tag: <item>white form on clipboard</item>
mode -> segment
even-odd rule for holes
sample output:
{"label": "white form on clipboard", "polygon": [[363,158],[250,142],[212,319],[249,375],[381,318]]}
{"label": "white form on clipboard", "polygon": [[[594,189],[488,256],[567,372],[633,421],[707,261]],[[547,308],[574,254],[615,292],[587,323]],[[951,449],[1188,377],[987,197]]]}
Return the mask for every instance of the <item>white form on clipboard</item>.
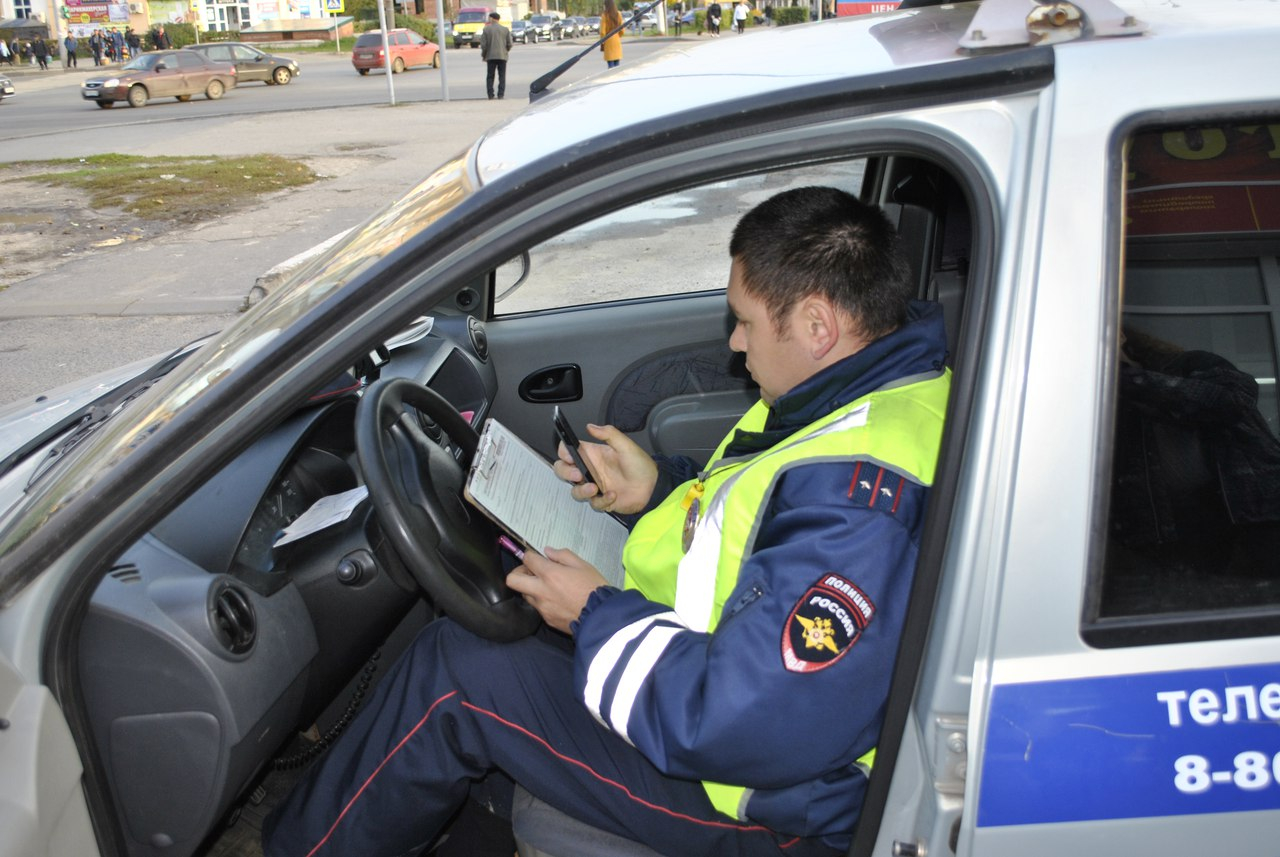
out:
{"label": "white form on clipboard", "polygon": [[570,494],[570,486],[556,476],[550,463],[513,433],[494,419],[486,421],[467,479],[464,496],[527,547],[540,552],[545,547],[567,548],[596,567],[611,585],[622,587],[623,577],[622,554],[628,531],[622,523],[610,515],[593,510],[588,503],[575,501]]}

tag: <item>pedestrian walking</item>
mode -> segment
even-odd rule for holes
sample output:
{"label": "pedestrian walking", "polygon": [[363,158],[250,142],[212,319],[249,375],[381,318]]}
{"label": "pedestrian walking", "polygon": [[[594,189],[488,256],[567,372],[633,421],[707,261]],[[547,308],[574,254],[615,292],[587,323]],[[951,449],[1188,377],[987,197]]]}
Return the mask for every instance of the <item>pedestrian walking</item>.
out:
{"label": "pedestrian walking", "polygon": [[0,62],[6,63],[13,66],[13,58],[8,45],[9,44],[2,39],[0,39]]}
{"label": "pedestrian walking", "polygon": [[[141,40],[137,33],[130,27],[127,27],[125,33],[125,44],[127,48],[129,60],[135,58],[141,53]],[[124,55],[122,54],[122,60]]]}
{"label": "pedestrian walking", "polygon": [[104,42],[102,30],[98,29],[93,31],[89,40],[89,45],[95,66],[101,66],[104,46]]}
{"label": "pedestrian walking", "polygon": [[496,98],[502,100],[505,94],[507,62],[513,43],[510,31],[500,23],[500,15],[496,12],[490,12],[488,21],[481,34],[481,59],[487,63],[486,86],[488,96],[491,100],[495,98],[495,75],[497,79]]}
{"label": "pedestrian walking", "polygon": [[37,37],[32,44],[32,53],[38,67],[42,70],[48,70],[48,60],[49,50],[48,46],[42,37]]}
{"label": "pedestrian walking", "polygon": [[706,22],[709,35],[713,38],[718,38],[720,31],[722,8],[718,2],[713,2],[707,7],[706,14]]}
{"label": "pedestrian walking", "polygon": [[66,51],[65,65],[68,69],[78,67],[76,51],[78,47],[78,41],[72,34],[68,33],[63,42],[64,47]]}
{"label": "pedestrian walking", "polygon": [[733,14],[734,28],[739,35],[743,34],[745,29],[745,24],[748,14],[748,5],[745,1],[735,4]]}
{"label": "pedestrian walking", "polygon": [[160,24],[152,37],[156,50],[169,50],[172,46],[171,41],[165,30],[164,26]]}
{"label": "pedestrian walking", "polygon": [[602,33],[613,33],[601,46],[607,68],[613,68],[620,64],[622,57],[622,41],[621,32],[612,32],[622,27],[622,18],[616,4],[616,0],[605,0],[601,20],[600,28]]}

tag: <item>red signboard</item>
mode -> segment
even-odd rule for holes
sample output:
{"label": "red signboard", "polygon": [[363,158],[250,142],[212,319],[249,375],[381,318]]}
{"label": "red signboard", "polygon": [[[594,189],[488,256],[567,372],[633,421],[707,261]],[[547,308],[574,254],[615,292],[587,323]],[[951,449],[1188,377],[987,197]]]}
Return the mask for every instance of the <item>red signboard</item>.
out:
{"label": "red signboard", "polygon": [[1126,211],[1129,235],[1168,235],[1280,231],[1280,187],[1277,183],[1280,152],[1280,125],[1257,124],[1198,128],[1135,136],[1130,153]]}
{"label": "red signboard", "polygon": [[901,0],[876,0],[876,2],[836,2],[836,12],[838,17],[858,15],[896,10],[900,4]]}

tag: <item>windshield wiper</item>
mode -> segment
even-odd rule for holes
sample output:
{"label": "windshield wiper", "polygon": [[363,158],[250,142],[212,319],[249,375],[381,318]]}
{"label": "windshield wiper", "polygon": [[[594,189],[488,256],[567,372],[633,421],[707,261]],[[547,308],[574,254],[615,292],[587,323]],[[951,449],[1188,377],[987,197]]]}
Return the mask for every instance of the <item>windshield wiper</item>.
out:
{"label": "windshield wiper", "polygon": [[533,81],[530,86],[529,99],[531,103],[548,94],[547,87],[556,79],[573,66],[581,59],[605,42],[609,38],[618,33],[660,4],[663,0],[655,0],[644,7],[637,7],[633,15],[619,26],[601,37],[598,41],[549,72]]}
{"label": "windshield wiper", "polygon": [[20,463],[64,434],[71,433],[47,453],[27,484],[28,489],[57,462],[101,425],[146,391],[194,351],[205,339],[201,339],[179,348],[141,374],[109,391],[94,401],[76,410],[44,430],[0,461],[0,477],[5,476]]}

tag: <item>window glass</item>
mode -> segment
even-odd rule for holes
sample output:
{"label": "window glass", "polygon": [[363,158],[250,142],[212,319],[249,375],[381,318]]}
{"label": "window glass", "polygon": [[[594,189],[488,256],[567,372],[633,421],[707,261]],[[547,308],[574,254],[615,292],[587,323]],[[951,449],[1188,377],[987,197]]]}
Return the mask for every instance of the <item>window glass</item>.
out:
{"label": "window glass", "polygon": [[530,250],[531,267],[522,286],[497,295],[495,311],[501,314],[606,302],[628,298],[649,297],[722,289],[726,286],[729,266],[728,247],[733,227],[741,216],[758,203],[788,188],[809,185],[834,185],[856,194],[860,191],[865,162],[854,160],[740,178],[683,190],[610,213],[562,233]]}
{"label": "window glass", "polygon": [[215,61],[228,62],[232,60],[230,49],[224,45],[210,47],[207,51],[207,56]]}
{"label": "window glass", "polygon": [[258,52],[244,46],[232,46],[231,50],[236,60],[244,62],[257,60],[260,56]]}
{"label": "window glass", "polygon": [[[1276,397],[1277,343],[1280,329],[1280,160],[1275,159],[1277,125],[1247,125],[1148,130],[1134,136],[1128,149],[1126,207],[1126,267],[1124,271],[1107,537],[1098,615],[1099,619],[1280,606],[1280,414]],[[1168,632],[1194,638],[1197,630]]]}
{"label": "window glass", "polygon": [[180,52],[176,55],[177,59],[177,66],[181,68],[203,68],[205,64],[196,53]]}

